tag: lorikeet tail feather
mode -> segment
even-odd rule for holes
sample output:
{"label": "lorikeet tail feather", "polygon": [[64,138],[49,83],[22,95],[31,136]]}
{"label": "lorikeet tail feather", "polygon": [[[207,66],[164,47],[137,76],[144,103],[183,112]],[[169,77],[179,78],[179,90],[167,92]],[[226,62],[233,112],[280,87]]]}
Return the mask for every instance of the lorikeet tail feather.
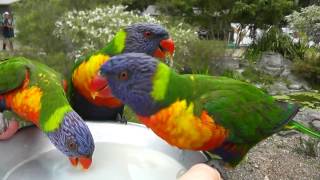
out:
{"label": "lorikeet tail feather", "polygon": [[320,139],[320,132],[318,132],[309,128],[306,127],[302,124],[295,121],[290,121],[285,127],[285,129],[292,129],[300,132],[310,136],[313,137]]}

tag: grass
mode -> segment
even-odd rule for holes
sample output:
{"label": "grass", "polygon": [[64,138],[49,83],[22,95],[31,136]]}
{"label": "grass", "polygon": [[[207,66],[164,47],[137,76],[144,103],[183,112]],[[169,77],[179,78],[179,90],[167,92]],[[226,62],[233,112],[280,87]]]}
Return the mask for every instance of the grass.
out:
{"label": "grass", "polygon": [[180,72],[182,68],[186,67],[190,68],[193,74],[211,74],[215,72],[213,64],[221,59],[225,54],[226,48],[226,44],[224,41],[210,40],[198,40],[198,39],[189,43],[187,48],[177,48],[175,53],[174,62],[174,67]]}
{"label": "grass", "polygon": [[270,75],[257,70],[254,67],[250,66],[246,68],[242,74],[242,76],[246,79],[250,81],[248,82],[255,83],[262,83],[268,85],[273,84],[275,80],[275,78],[274,77]]}
{"label": "grass", "polygon": [[297,103],[303,106],[303,107],[307,107],[312,109],[316,109],[320,110],[320,93],[318,92],[299,92],[297,93],[293,93],[288,95],[284,95],[274,96],[276,99],[284,101],[293,102]]}

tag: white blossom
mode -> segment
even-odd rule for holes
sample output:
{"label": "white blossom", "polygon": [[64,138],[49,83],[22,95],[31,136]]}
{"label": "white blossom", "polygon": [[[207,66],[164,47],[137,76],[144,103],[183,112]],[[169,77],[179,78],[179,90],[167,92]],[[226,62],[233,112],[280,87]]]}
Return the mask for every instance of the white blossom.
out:
{"label": "white blossom", "polygon": [[79,11],[74,10],[66,13],[55,23],[55,29],[53,34],[65,42],[72,42],[73,52],[69,52],[76,58],[79,58],[83,52],[86,52],[99,49],[105,46],[105,44],[112,40],[113,37],[119,29],[137,22],[147,22],[160,24],[167,28],[177,47],[182,48],[187,48],[188,43],[196,38],[194,27],[191,27],[184,23],[180,23],[177,25],[170,24],[170,22],[165,19],[161,21],[149,15],[141,16],[131,11],[125,11],[126,7],[121,5],[119,6],[115,6],[99,7],[93,10]]}

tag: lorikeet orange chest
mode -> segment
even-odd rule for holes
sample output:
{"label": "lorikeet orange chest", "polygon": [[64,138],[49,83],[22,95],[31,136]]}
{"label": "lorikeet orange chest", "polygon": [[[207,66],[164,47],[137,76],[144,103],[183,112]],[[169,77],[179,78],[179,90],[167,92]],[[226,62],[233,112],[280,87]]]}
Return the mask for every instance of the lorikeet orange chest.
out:
{"label": "lorikeet orange chest", "polygon": [[165,140],[170,144],[178,147],[183,149],[196,150],[210,150],[220,146],[228,137],[228,130],[223,127],[215,122],[213,118],[208,115],[204,110],[199,117],[194,115],[192,105],[188,107],[186,101],[177,101],[171,105],[148,117],[138,116],[142,123],[143,123],[148,127],[152,129],[155,133]]}
{"label": "lorikeet orange chest", "polygon": [[13,111],[22,118],[30,121],[36,125],[39,126],[39,117],[41,105],[41,101],[42,91],[39,87],[35,86],[29,87],[30,80],[30,76],[28,71],[27,71],[25,76],[25,80],[23,82],[21,87],[15,90],[9,92],[2,95],[5,102],[6,106],[7,109],[11,109]]}

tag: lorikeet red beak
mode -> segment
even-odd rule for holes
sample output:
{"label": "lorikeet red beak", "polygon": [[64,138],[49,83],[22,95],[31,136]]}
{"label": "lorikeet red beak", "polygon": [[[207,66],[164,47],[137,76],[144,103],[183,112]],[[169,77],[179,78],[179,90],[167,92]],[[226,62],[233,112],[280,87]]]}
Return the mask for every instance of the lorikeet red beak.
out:
{"label": "lorikeet red beak", "polygon": [[81,165],[84,170],[86,170],[91,166],[92,160],[91,158],[85,157],[69,157],[70,163],[75,167],[77,167],[79,163],[79,161]]}
{"label": "lorikeet red beak", "polygon": [[170,37],[169,39],[165,39],[161,41],[160,42],[159,46],[154,53],[153,56],[158,58],[165,59],[168,54],[171,62],[172,64],[173,60],[173,56],[175,48],[174,42]]}
{"label": "lorikeet red beak", "polygon": [[91,82],[89,89],[90,88],[92,98],[95,99],[97,97],[109,98],[113,97],[110,89],[108,85],[108,82],[106,78],[98,74],[98,75],[95,76]]}

